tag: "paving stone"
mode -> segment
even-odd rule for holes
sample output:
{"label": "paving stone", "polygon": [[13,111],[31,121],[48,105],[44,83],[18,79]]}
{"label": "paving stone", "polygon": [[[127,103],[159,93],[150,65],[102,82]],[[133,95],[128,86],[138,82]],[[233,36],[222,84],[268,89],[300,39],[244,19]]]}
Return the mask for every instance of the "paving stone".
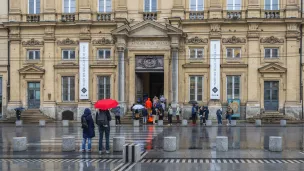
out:
{"label": "paving stone", "polygon": [[282,150],[282,137],[274,136],[270,136],[269,139],[269,151],[277,152],[281,152]]}

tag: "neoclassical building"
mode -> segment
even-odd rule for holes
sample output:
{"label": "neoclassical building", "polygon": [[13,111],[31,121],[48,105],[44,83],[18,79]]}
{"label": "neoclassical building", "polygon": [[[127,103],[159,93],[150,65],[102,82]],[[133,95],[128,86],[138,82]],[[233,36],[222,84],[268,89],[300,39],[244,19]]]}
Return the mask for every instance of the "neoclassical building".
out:
{"label": "neoclassical building", "polygon": [[3,24],[9,30],[10,52],[10,99],[8,105],[8,114],[16,107],[22,106],[29,109],[40,109],[44,114],[61,121],[64,111],[72,111],[74,120],[78,120],[84,109],[92,106],[98,99],[109,98],[117,99],[126,113],[138,99],[163,95],[172,105],[179,104],[183,109],[184,116],[188,115],[191,108],[189,101],[196,101],[201,105],[209,106],[211,116],[215,116],[215,112],[219,107],[225,109],[229,104],[234,108],[236,115],[243,119],[269,113],[289,116],[297,119],[301,118],[300,85],[300,25],[303,21],[300,17],[300,2],[293,0],[211,0],[51,0],[10,0],[9,21]]}

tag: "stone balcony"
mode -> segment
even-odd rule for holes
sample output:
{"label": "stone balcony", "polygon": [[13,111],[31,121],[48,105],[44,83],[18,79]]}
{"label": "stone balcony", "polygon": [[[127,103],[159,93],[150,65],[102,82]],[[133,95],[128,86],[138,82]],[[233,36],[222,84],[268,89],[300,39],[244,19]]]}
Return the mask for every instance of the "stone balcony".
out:
{"label": "stone balcony", "polygon": [[192,20],[203,20],[204,18],[204,11],[190,11],[189,14],[189,19]]}
{"label": "stone balcony", "polygon": [[226,18],[228,19],[237,20],[242,18],[242,12],[240,11],[227,11],[227,15]]}
{"label": "stone balcony", "polygon": [[271,10],[269,11],[265,11],[264,14],[264,18],[271,19],[276,19],[280,18],[280,11],[278,10]]}
{"label": "stone balcony", "polygon": [[143,12],[143,19],[146,20],[157,20],[157,12]]}
{"label": "stone balcony", "polygon": [[112,13],[97,13],[97,21],[109,21],[113,20],[113,16]]}
{"label": "stone balcony", "polygon": [[61,14],[61,21],[64,22],[74,22],[76,18],[76,14],[74,13],[68,13],[64,14]]}
{"label": "stone balcony", "polygon": [[26,21],[29,22],[39,22],[40,20],[40,14],[27,14],[26,17]]}

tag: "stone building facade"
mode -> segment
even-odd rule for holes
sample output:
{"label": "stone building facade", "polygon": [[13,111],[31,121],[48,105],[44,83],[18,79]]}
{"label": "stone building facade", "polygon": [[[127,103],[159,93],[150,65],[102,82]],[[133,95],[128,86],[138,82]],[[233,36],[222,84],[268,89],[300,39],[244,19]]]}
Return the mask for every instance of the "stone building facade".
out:
{"label": "stone building facade", "polygon": [[226,108],[229,103],[243,119],[269,112],[286,115],[299,119],[301,114],[300,91],[300,57],[299,53],[300,41],[299,27],[303,20],[300,17],[300,2],[293,0],[282,1],[276,0],[242,0],[89,0],[10,0],[9,21],[3,25],[9,29],[10,51],[10,70],[11,78],[9,111],[20,106],[39,109],[45,114],[58,120],[63,119],[64,112],[73,113],[72,119],[78,120],[84,108],[92,106],[98,99],[109,98],[117,99],[123,107],[124,112],[128,111],[133,103],[140,99],[162,95],[173,105],[178,104],[183,108],[185,118],[191,108],[189,101],[195,101],[210,108],[211,116],[215,116],[215,111],[221,107]]}
{"label": "stone building facade", "polygon": [[1,1],[2,5],[0,7],[0,119],[6,118],[5,114],[7,113],[6,111],[8,98],[7,93],[8,81],[9,81],[7,69],[8,69],[8,29],[4,27],[4,23],[8,21],[8,0]]}

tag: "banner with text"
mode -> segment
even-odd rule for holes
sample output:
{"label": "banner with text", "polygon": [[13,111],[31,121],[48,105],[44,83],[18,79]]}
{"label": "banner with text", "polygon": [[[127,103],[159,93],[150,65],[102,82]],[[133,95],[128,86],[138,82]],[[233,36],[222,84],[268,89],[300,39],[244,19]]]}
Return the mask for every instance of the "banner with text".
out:
{"label": "banner with text", "polygon": [[79,89],[80,99],[84,100],[85,99],[89,99],[89,54],[89,43],[87,42],[80,42],[79,49],[80,47],[79,60]]}
{"label": "banner with text", "polygon": [[211,40],[210,43],[210,49],[211,47],[210,54],[210,99],[220,99],[220,56],[221,58],[220,51],[220,40]]}

